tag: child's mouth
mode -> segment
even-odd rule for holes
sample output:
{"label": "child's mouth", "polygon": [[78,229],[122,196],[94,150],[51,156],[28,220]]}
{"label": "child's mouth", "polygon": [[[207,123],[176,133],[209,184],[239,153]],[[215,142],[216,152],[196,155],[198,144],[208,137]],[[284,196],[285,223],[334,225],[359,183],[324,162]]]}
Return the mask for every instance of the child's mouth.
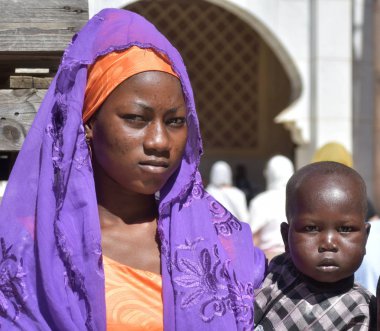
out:
{"label": "child's mouth", "polygon": [[335,271],[339,268],[337,264],[334,260],[329,258],[325,258],[317,265],[317,269],[318,269],[325,272],[331,272]]}
{"label": "child's mouth", "polygon": [[335,265],[325,265],[321,266],[317,266],[317,269],[324,272],[333,272],[339,269],[339,267]]}

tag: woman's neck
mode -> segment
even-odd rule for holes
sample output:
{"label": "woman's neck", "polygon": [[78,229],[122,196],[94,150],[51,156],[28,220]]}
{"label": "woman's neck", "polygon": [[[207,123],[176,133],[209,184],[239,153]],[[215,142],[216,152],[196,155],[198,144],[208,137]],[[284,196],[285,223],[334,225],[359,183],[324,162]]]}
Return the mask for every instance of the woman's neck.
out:
{"label": "woman's neck", "polygon": [[108,176],[98,176],[94,175],[97,198],[101,220],[107,219],[107,221],[120,220],[127,224],[131,224],[142,223],[156,219],[158,212],[158,207],[154,195],[149,195],[132,192],[125,189]]}

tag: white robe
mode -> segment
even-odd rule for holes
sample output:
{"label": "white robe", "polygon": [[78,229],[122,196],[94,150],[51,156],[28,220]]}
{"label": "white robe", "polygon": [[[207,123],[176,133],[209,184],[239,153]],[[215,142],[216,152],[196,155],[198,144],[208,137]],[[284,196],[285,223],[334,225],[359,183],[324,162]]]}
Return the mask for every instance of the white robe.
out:
{"label": "white robe", "polygon": [[223,161],[219,161],[214,163],[211,169],[210,174],[210,184],[206,187],[206,191],[211,195],[219,202],[239,220],[241,221],[248,222],[248,212],[246,198],[244,192],[236,187],[232,186],[232,172],[231,168],[227,162]]}
{"label": "white robe", "polygon": [[286,186],[287,182],[294,172],[294,168],[292,162],[287,158],[281,155],[276,155],[269,160],[264,172],[267,182],[267,190],[259,194],[249,202],[249,222],[253,234],[259,233],[259,242],[258,247],[265,251],[270,251],[274,253],[279,253],[284,252],[284,245],[281,234],[280,227],[281,223],[287,221],[285,212],[286,190]]}

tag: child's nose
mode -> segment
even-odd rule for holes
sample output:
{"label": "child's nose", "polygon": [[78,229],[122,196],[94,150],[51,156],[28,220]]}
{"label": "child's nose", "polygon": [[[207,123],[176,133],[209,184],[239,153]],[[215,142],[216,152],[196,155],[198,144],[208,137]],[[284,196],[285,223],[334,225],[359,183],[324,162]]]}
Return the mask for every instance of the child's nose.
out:
{"label": "child's nose", "polygon": [[323,236],[322,237],[318,248],[318,250],[321,253],[327,251],[336,252],[338,251],[338,247],[336,241],[336,237],[333,231],[329,231],[321,235]]}

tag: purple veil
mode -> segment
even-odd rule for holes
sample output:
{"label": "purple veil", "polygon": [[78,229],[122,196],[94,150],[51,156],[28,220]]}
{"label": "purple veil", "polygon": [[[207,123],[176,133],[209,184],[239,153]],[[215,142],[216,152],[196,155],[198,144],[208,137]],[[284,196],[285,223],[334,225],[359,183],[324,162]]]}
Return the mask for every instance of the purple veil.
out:
{"label": "purple veil", "polygon": [[239,222],[224,208],[204,191],[198,170],[202,146],[192,90],[184,64],[178,52],[156,28],[139,15],[123,10],[107,9],[92,18],[73,40],[65,52],[58,72],[48,91],[22,148],[11,175],[0,209],[0,325],[2,330],[57,330],[64,331],[87,330],[105,330],[105,301],[99,218],[92,169],[84,134],[82,111],[87,75],[87,68],[98,56],[134,45],[144,48],[152,48],[166,55],[173,65],[173,69],[180,77],[188,109],[188,141],[180,167],[160,192],[158,229],[161,241],[164,315],[164,330],[253,330],[253,291],[262,281],[264,270],[264,258],[262,252],[254,248],[249,227]]}

